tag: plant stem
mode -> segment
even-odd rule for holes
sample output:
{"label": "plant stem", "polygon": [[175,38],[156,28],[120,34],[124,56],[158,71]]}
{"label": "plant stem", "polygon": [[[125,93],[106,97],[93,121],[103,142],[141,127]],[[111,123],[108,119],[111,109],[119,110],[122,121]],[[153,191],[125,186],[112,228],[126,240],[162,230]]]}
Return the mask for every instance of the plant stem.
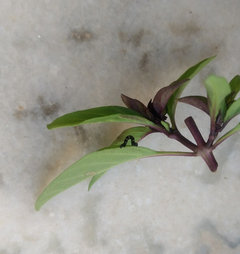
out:
{"label": "plant stem", "polygon": [[154,131],[154,132],[158,132],[162,133],[166,135],[168,135],[168,132],[164,127],[155,125],[147,125],[147,127],[148,127]]}
{"label": "plant stem", "polygon": [[177,152],[167,151],[163,154],[155,155],[158,156],[183,156],[196,157],[197,155],[196,153],[192,152],[179,152],[181,151]]}
{"label": "plant stem", "polygon": [[153,126],[147,126],[153,130],[153,131],[162,133],[166,135],[166,136],[179,142],[194,152],[197,152],[197,146],[189,140],[182,135],[177,129],[173,130],[170,132],[169,132],[164,128],[160,126],[156,126],[157,125]]}
{"label": "plant stem", "polygon": [[217,170],[218,164],[211,150],[199,150],[199,155],[201,155],[201,156],[204,160],[208,166],[211,171],[214,172]]}
{"label": "plant stem", "polygon": [[197,146],[189,140],[186,138],[176,129],[177,130],[175,130],[171,133],[167,135],[169,138],[174,139],[182,144],[191,150],[195,153],[197,152]]}
{"label": "plant stem", "polygon": [[214,172],[217,170],[218,164],[212,152],[212,149],[207,146],[208,145],[204,140],[193,118],[191,117],[187,117],[189,118],[185,119],[185,122],[187,126],[194,138],[198,146],[198,149],[197,154],[201,156],[204,160],[208,166],[211,171]]}
{"label": "plant stem", "polygon": [[205,147],[206,144],[196,124],[193,118],[191,117],[189,117],[185,119],[185,122],[192,135],[195,140],[197,144],[199,149],[202,149],[200,148]]}
{"label": "plant stem", "polygon": [[216,129],[215,120],[211,119],[211,124],[210,131],[207,143],[207,147],[211,147],[218,133],[218,131],[216,131]]}

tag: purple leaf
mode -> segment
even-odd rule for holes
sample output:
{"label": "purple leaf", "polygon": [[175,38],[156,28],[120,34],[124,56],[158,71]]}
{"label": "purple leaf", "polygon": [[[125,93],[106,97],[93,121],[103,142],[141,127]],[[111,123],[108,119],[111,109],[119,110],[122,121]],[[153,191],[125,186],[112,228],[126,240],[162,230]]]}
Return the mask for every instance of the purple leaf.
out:
{"label": "purple leaf", "polygon": [[155,119],[155,121],[159,121],[158,120],[162,121],[162,120],[164,121],[168,118],[163,114],[162,116],[158,114],[155,110],[153,106],[152,99],[151,99],[148,104],[147,107],[153,115]]}
{"label": "purple leaf", "polygon": [[168,102],[168,101],[175,91],[182,85],[186,83],[189,79],[185,79],[183,80],[179,80],[175,81],[168,86],[160,89],[155,96],[153,100],[153,107],[156,112],[162,117],[166,114],[166,106]]}
{"label": "purple leaf", "polygon": [[185,103],[193,106],[203,111],[209,115],[208,102],[206,97],[200,96],[186,96],[188,97],[183,97],[177,100],[183,103]]}
{"label": "purple leaf", "polygon": [[123,94],[121,94],[121,96],[122,100],[127,107],[139,113],[149,120],[153,120],[154,118],[151,112],[150,111],[143,103],[136,99],[133,99]]}

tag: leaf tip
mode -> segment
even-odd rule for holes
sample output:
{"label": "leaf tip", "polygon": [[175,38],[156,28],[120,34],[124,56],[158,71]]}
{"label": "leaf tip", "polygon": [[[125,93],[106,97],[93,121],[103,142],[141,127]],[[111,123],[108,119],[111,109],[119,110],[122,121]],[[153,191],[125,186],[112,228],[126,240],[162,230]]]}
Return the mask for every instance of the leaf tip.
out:
{"label": "leaf tip", "polygon": [[121,98],[124,104],[129,108],[131,108],[130,104],[129,103],[132,99],[129,97],[123,94],[121,94]]}
{"label": "leaf tip", "polygon": [[211,56],[205,59],[205,60],[209,62],[216,58],[217,56],[218,55],[215,55]]}
{"label": "leaf tip", "polygon": [[35,203],[35,206],[34,207],[36,211],[39,211],[42,205],[38,202],[38,199]]}
{"label": "leaf tip", "polygon": [[88,186],[88,192],[91,190],[92,186],[91,182]]}
{"label": "leaf tip", "polygon": [[36,211],[39,211],[41,208],[49,199],[46,199],[45,195],[44,197],[44,192],[43,192],[37,197],[37,201],[36,199],[34,207]]}
{"label": "leaf tip", "polygon": [[47,125],[47,129],[49,129],[49,130],[54,128],[52,124],[52,123],[48,124]]}
{"label": "leaf tip", "polygon": [[124,100],[127,96],[121,93],[121,95],[120,95],[122,100]]}

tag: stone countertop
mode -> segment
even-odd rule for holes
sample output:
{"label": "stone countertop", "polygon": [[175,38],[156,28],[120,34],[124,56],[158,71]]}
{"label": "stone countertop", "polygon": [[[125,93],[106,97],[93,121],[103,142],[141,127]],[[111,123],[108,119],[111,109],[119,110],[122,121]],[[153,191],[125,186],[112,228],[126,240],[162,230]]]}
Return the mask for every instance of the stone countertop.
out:
{"label": "stone countertop", "polygon": [[[139,0],[112,1],[108,0],[58,0],[21,0],[17,1],[0,1],[0,117],[1,121],[0,130],[1,143],[0,166],[0,254],[43,254],[187,254],[240,254],[240,173],[239,164],[240,134],[236,135],[215,152],[220,166],[216,173],[211,173],[200,158],[165,157],[133,161],[113,168],[95,184],[91,191],[87,191],[88,181],[84,181],[57,196],[36,212],[33,203],[46,184],[73,162],[88,153],[110,144],[128,124],[94,124],[48,131],[45,125],[61,114],[81,109],[106,105],[123,105],[120,98],[121,93],[137,98],[146,103],[158,89],[172,82],[190,66],[211,55],[218,55],[191,83],[184,93],[204,93],[203,81],[210,74],[222,75],[229,79],[240,72],[240,4],[239,0],[220,1],[216,0],[206,1],[183,0],[179,1]],[[170,150],[177,146],[159,134],[152,134],[140,144],[159,150]],[[178,123],[183,132],[190,137],[183,120],[189,115],[185,105],[178,105],[179,116]],[[208,118],[192,108],[191,114],[202,128],[208,128]]]}

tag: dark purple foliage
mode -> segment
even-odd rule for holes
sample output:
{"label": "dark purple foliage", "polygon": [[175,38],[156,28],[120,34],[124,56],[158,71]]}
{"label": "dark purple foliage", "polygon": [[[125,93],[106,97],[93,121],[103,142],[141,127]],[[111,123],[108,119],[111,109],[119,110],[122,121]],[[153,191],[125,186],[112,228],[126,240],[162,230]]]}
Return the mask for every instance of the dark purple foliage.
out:
{"label": "dark purple foliage", "polygon": [[170,98],[177,89],[182,85],[186,83],[190,79],[185,79],[183,80],[177,80],[172,83],[168,86],[160,89],[155,96],[152,103],[153,105],[154,110],[162,117],[166,114],[166,106]]}
{"label": "dark purple foliage", "polygon": [[179,101],[193,106],[203,111],[209,115],[209,111],[207,98],[202,96],[186,96],[188,97],[183,97],[178,100]]}
{"label": "dark purple foliage", "polygon": [[[181,134],[177,127],[170,127],[166,129],[165,124],[170,125],[167,121],[168,110],[167,105],[176,90],[186,83],[190,79],[186,79],[182,80],[178,80],[165,87],[160,89],[156,94],[153,100],[150,100],[147,106],[146,106],[141,102],[136,99],[134,99],[122,94],[122,99],[127,107],[141,114],[141,115],[154,123],[150,128],[154,131],[160,132],[166,135],[170,138],[176,140],[188,148],[193,152],[193,156],[201,156],[213,173],[217,170],[218,164],[213,154],[213,151],[216,147],[214,142],[219,132],[223,130],[227,123],[223,121],[221,113],[219,113],[215,120],[211,119],[211,126],[209,136],[207,141],[204,140],[194,120],[191,116],[185,119],[186,125],[190,131],[196,143],[196,144],[193,143]],[[210,112],[208,98],[201,96],[188,96],[177,99],[179,101],[191,105],[203,111],[210,116]],[[226,97],[226,105],[230,105],[233,101],[236,95],[240,90],[240,76],[236,76],[230,83],[233,92]],[[154,124],[158,125],[160,127],[156,127]]]}
{"label": "dark purple foliage", "polygon": [[153,116],[149,109],[141,102],[139,100],[131,98],[123,94],[121,94],[121,97],[125,105],[129,108],[139,113],[146,118],[150,120],[153,120]]}

